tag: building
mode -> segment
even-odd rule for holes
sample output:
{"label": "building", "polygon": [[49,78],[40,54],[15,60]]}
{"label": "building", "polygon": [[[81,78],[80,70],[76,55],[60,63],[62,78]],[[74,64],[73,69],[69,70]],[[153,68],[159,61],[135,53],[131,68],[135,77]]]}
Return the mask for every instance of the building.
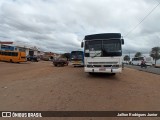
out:
{"label": "building", "polygon": [[31,55],[29,56],[33,56],[36,55],[37,57],[38,53],[38,48],[34,46],[35,47],[29,47],[20,45],[8,44],[0,44],[0,50],[5,51],[17,51],[26,52],[26,56]]}
{"label": "building", "polygon": [[0,50],[5,51],[17,51],[26,52],[26,56],[34,56],[34,55],[46,60],[57,58],[61,57],[61,54],[59,54],[51,52],[44,52],[39,50],[36,46],[32,47],[30,45],[30,47],[27,45],[22,45],[22,42],[21,45],[16,44],[18,43],[11,44],[14,42],[0,42]]}

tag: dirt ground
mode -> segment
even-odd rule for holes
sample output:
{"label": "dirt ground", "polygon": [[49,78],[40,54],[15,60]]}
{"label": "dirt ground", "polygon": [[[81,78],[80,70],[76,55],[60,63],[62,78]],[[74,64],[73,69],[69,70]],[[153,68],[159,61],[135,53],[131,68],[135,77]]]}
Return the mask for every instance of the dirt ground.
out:
{"label": "dirt ground", "polygon": [[[115,76],[98,74],[93,76],[83,72],[83,67],[78,67],[74,68],[73,66],[58,67],[54,67],[51,62],[46,62],[42,61],[40,62],[32,62],[17,64],[12,63],[0,62],[0,111],[160,111],[160,76],[150,73],[148,73],[129,68],[125,68],[121,74],[116,74]],[[95,118],[93,118],[86,118],[91,120]],[[150,118],[144,118],[150,120]]]}

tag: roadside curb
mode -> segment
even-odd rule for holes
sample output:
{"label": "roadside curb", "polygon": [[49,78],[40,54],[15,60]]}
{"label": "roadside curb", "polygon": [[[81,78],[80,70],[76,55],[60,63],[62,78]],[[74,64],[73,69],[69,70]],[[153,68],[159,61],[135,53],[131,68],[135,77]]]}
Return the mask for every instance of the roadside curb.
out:
{"label": "roadside curb", "polygon": [[[139,69],[135,69],[137,70],[150,73],[158,75],[160,75],[160,73],[156,73],[151,71],[147,71]],[[134,69],[134,68],[133,67],[133,69]]]}
{"label": "roadside curb", "polygon": [[[145,69],[147,70],[143,69],[142,69],[130,66],[125,66],[125,67],[133,69],[140,71],[146,72],[158,75],[160,75],[160,71],[159,73],[157,72],[156,72],[149,70]],[[156,68],[154,69],[158,69],[160,68]]]}

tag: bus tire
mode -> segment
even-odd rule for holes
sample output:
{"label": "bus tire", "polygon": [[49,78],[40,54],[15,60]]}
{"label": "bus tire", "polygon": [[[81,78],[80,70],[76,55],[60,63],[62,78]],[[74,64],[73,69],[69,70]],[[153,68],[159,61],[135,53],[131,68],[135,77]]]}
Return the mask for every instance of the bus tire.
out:
{"label": "bus tire", "polygon": [[12,59],[10,59],[10,63],[13,63]]}
{"label": "bus tire", "polygon": [[94,73],[93,72],[89,72],[89,75],[94,75]]}
{"label": "bus tire", "polygon": [[112,76],[113,74],[113,76],[117,74],[115,73],[111,73]]}

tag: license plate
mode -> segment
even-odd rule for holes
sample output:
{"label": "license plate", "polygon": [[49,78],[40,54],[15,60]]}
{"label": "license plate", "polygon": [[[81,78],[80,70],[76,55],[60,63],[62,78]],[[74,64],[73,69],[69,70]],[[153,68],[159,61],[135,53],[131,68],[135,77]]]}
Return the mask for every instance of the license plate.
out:
{"label": "license plate", "polygon": [[75,64],[80,64],[80,62],[72,62]]}
{"label": "license plate", "polygon": [[99,68],[99,71],[106,71],[106,68],[102,67],[103,68]]}

